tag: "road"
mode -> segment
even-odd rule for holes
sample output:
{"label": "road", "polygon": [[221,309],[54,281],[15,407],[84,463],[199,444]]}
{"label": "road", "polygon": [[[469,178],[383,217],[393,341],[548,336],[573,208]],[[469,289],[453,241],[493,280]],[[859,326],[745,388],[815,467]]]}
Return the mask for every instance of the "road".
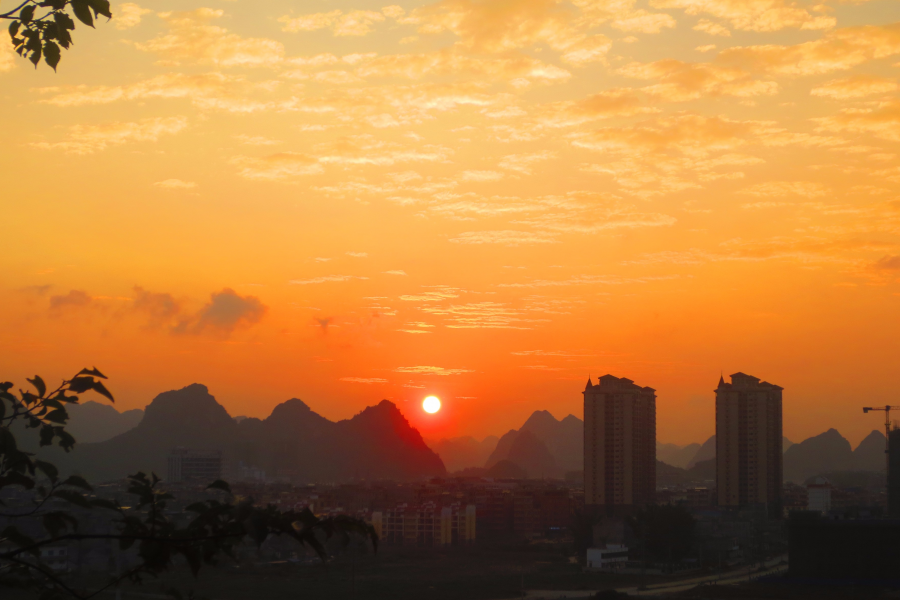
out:
{"label": "road", "polygon": [[[635,586],[619,588],[615,591],[626,593],[632,596],[656,596],[688,590],[703,584],[734,585],[747,582],[748,580],[784,572],[787,570],[787,555],[768,560],[764,564],[762,570],[751,572],[751,568],[744,568],[723,573],[666,582],[647,586],[642,589]],[[534,600],[560,600],[565,599],[588,598],[594,595],[597,591],[587,590],[528,590],[525,597]]]}

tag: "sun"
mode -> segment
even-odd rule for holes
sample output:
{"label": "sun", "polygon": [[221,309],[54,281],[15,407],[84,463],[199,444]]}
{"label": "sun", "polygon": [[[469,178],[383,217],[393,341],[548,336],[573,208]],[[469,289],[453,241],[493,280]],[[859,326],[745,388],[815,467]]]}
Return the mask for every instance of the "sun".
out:
{"label": "sun", "polygon": [[435,396],[427,396],[423,401],[422,405],[423,409],[428,413],[433,414],[438,412],[441,408],[441,402],[439,398]]}

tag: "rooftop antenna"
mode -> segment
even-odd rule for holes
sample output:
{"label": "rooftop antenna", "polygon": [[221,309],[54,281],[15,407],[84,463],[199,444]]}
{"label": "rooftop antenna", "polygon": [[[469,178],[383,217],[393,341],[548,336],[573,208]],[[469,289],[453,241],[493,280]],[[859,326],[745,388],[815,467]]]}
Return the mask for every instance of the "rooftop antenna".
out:
{"label": "rooftop antenna", "polygon": [[889,452],[890,448],[890,441],[889,443],[891,429],[890,410],[900,410],[900,406],[895,406],[887,405],[883,407],[863,407],[863,412],[867,413],[871,411],[880,411],[885,412],[885,434],[886,440],[885,445],[886,467],[886,485],[888,485],[890,480],[889,478],[890,460]]}

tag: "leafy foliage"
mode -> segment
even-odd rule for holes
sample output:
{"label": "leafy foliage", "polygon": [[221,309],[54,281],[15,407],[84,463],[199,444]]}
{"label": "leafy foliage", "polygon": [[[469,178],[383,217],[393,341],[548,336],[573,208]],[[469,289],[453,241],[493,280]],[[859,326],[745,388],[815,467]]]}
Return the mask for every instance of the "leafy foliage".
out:
{"label": "leafy foliage", "polygon": [[19,55],[31,61],[36,67],[43,57],[46,64],[55,70],[61,58],[61,50],[69,48],[73,42],[70,32],[76,27],[73,17],[85,25],[93,28],[95,19],[101,16],[112,19],[109,0],[25,0],[15,8],[5,13],[0,13],[0,19],[11,21],[8,29],[13,46]]}
{"label": "leafy foliage", "polygon": [[[139,583],[146,577],[156,577],[174,566],[176,557],[182,557],[196,576],[203,565],[214,565],[221,556],[234,558],[237,546],[248,539],[260,545],[270,536],[286,536],[314,549],[323,561],[328,558],[323,542],[335,535],[357,534],[369,539],[377,550],[378,537],[372,525],[346,515],[319,519],[308,508],[301,511],[278,511],[274,506],[256,507],[252,498],[235,502],[229,484],[219,479],[208,486],[211,498],[187,506],[181,515],[166,506],[174,498],[160,487],[161,480],[154,474],[137,473],[128,478],[127,492],[136,498],[129,508],[91,494],[91,484],[76,475],[61,480],[56,467],[19,448],[10,425],[21,420],[27,429],[37,430],[41,446],[57,445],[69,452],[76,442],[64,427],[69,417],[65,405],[79,402],[79,395],[92,390],[113,401],[113,397],[101,380],[106,377],[96,369],[84,369],[50,393],[40,376],[28,380],[37,392],[19,390],[17,395],[11,392],[13,383],[0,383],[0,491],[11,486],[30,494],[31,505],[25,509],[6,507],[0,499],[0,519],[13,523],[0,530],[0,584],[13,584],[38,591],[45,600],[61,597],[88,598],[124,580]],[[42,546],[80,540],[112,540],[123,550],[135,549],[139,560],[134,567],[112,579],[104,588],[90,592],[74,589],[40,559]],[[116,528],[113,533],[79,532],[75,510],[104,511]],[[45,535],[38,538],[27,535],[23,530],[34,531],[36,521]],[[30,521],[28,529],[15,526],[19,521]],[[170,594],[180,598],[180,591],[170,590]]]}

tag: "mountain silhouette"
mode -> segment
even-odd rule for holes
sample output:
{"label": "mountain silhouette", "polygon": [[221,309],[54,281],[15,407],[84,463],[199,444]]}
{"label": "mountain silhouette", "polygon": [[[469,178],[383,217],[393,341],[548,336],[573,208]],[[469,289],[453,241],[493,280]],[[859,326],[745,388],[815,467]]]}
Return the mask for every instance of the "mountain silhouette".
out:
{"label": "mountain silhouette", "polygon": [[878,472],[882,472],[886,469],[885,448],[886,446],[884,434],[878,430],[873,430],[868,436],[861,441],[857,448],[853,450],[852,463],[852,470]]}
{"label": "mountain silhouette", "polygon": [[668,465],[684,469],[696,455],[700,448],[700,444],[694,443],[684,446],[679,446],[674,444],[656,442],[656,454],[658,461],[662,462]]}
{"label": "mountain silhouette", "polygon": [[182,389],[159,394],[146,408],[144,417],[134,429],[103,442],[77,445],[75,450],[59,460],[62,466],[96,481],[114,480],[141,470],[166,476],[166,460],[172,449],[182,446],[192,450],[221,450],[228,468],[240,463],[263,470],[270,476],[286,476],[301,482],[336,482],[359,478],[406,480],[445,474],[445,468],[439,457],[425,445],[418,431],[411,426],[395,405],[386,400],[346,420],[333,422],[317,414],[299,399],[292,399],[275,407],[271,415],[264,420],[249,418],[236,422],[203,385],[193,384]]}
{"label": "mountain silhouette", "polygon": [[74,436],[78,443],[93,443],[107,440],[133,428],[140,422],[145,412],[139,408],[120,412],[113,406],[93,401],[88,401],[83,403],[67,405],[66,409],[69,415],[69,420],[66,427],[67,431]]}
{"label": "mountain silhouette", "polygon": [[[526,421],[519,430],[510,430],[499,439],[496,447],[484,465],[489,468],[503,460],[509,459],[516,440],[523,432],[529,432],[546,447],[554,461],[553,472],[559,474],[565,471],[581,470],[583,466],[583,421],[570,414],[562,420],[557,420],[549,411],[535,411]],[[532,464],[516,463],[534,477],[540,477],[543,469],[547,468],[547,463],[539,462]],[[531,456],[537,460],[537,453]],[[521,456],[518,460],[525,460]],[[528,440],[529,446],[533,444]]]}
{"label": "mountain silhouette", "polygon": [[531,431],[523,430],[514,439],[508,455],[504,460],[508,461],[522,468],[530,478],[554,478],[562,476],[555,459],[543,441],[538,438],[536,434]]}
{"label": "mountain silhouette", "polygon": [[705,461],[716,457],[716,437],[714,434],[702,444],[694,456],[687,463],[686,468],[690,469],[699,462]]}
{"label": "mountain silhouette", "polygon": [[850,444],[838,431],[832,428],[823,433],[793,445],[784,454],[784,480],[801,483],[811,477],[828,472],[852,469],[853,455]]}
{"label": "mountain silhouette", "polygon": [[474,467],[481,467],[495,449],[499,440],[496,436],[489,436],[480,442],[470,435],[465,437],[445,438],[428,444],[442,459],[448,471],[453,472]]}

